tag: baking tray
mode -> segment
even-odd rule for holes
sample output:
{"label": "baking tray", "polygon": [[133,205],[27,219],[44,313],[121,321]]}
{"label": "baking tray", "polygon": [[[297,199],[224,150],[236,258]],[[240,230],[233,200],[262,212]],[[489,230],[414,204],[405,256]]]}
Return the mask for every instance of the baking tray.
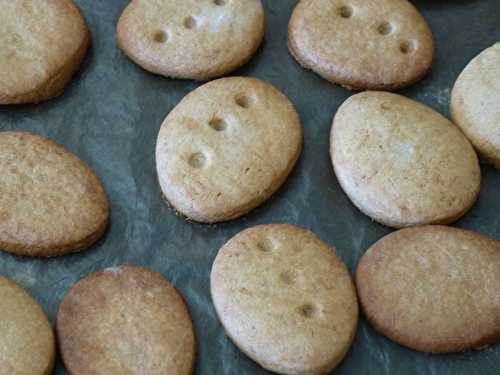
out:
{"label": "baking tray", "polygon": [[[0,130],[24,130],[42,134],[62,144],[89,163],[103,181],[111,203],[111,224],[104,238],[86,252],[52,259],[28,259],[0,253],[0,273],[13,279],[35,296],[53,321],[62,298],[72,285],[93,271],[125,263],[134,263],[161,272],[181,291],[186,300],[193,319],[198,343],[196,374],[268,374],[238,350],[225,335],[212,306],[209,291],[209,273],[218,249],[231,237],[245,228],[263,223],[286,222],[309,228],[337,249],[339,255],[352,271],[365,250],[378,239],[390,232],[388,228],[373,222],[354,207],[342,191],[334,175],[329,158],[329,130],[335,110],[351,93],[301,68],[290,56],[287,49],[287,23],[296,2],[291,0],[263,0],[268,21],[265,42],[251,62],[234,74],[255,77],[271,82],[289,97],[300,113],[305,134],[305,142],[302,157],[287,183],[268,202],[242,218],[228,223],[211,226],[189,223],[169,209],[162,199],[156,177],[154,154],[156,137],[163,119],[185,94],[199,86],[198,82],[167,79],[147,73],[135,65],[120,52],[115,42],[115,25],[128,0],[77,0],[92,31],[93,45],[79,72],[62,97],[39,105],[0,107]],[[500,0],[422,0],[414,2],[429,22],[436,38],[437,54],[433,70],[427,78],[400,93],[423,102],[447,116],[450,90],[457,76],[470,59],[500,39]],[[350,352],[334,373],[339,374],[420,374],[487,375],[500,374],[500,344],[483,350],[449,355],[428,355],[406,349],[379,335],[361,318],[357,335]],[[481,194],[476,205],[457,225],[500,239],[500,171],[482,165],[483,178]],[[55,374],[67,374],[59,359]]]}

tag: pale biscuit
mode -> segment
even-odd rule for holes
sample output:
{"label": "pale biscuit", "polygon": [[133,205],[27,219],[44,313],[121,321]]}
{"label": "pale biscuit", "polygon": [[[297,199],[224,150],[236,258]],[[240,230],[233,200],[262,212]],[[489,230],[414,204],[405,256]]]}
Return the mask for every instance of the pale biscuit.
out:
{"label": "pale biscuit", "polygon": [[395,94],[380,92],[366,92],[350,97],[339,109],[334,118],[331,133],[331,158],[338,181],[353,203],[364,213],[380,223],[394,227],[401,227],[425,224],[446,224],[458,219],[469,210],[476,200],[480,189],[480,169],[477,157],[471,145],[460,131],[448,120],[427,106]]}
{"label": "pale biscuit", "polygon": [[155,375],[192,375],[195,358],[195,339],[191,319],[183,299],[173,286],[160,274],[135,266],[122,266],[94,273],[77,283],[65,296],[57,316],[57,332],[61,355],[66,368],[73,375],[85,374],[104,375],[142,374]]}
{"label": "pale biscuit", "polygon": [[472,60],[460,75],[456,82],[452,91],[450,109],[453,120],[462,130],[484,160],[500,169],[500,42],[484,51]]}
{"label": "pale biscuit", "polygon": [[424,352],[455,352],[473,348],[481,348],[500,339],[500,245],[497,241],[473,232],[442,226],[424,226],[405,229],[393,233],[376,242],[365,254],[359,263],[356,275],[356,283],[361,304],[367,318],[378,331],[402,345]]}
{"label": "pale biscuit", "polygon": [[99,239],[106,229],[109,215],[109,207],[107,197],[98,178],[85,163],[60,145],[40,136],[24,132],[6,132],[0,132],[0,249],[16,254],[30,256],[53,256],[77,251],[89,246]]}
{"label": "pale biscuit", "polygon": [[217,314],[229,337],[244,353],[268,370],[283,374],[326,374],[338,365],[349,349],[356,333],[358,318],[358,305],[355,289],[347,268],[335,254],[335,250],[322,241],[311,232],[292,225],[274,224],[254,227],[239,233],[221,248],[214,262],[211,274],[211,294]]}
{"label": "pale biscuit", "polygon": [[55,354],[55,340],[51,325],[41,307],[28,293],[7,278],[0,276],[0,375],[50,375],[54,366]]}
{"label": "pale biscuit", "polygon": [[90,33],[82,15],[72,0],[38,0],[34,1],[20,0],[0,0],[0,104],[37,103],[60,95],[71,78],[79,67],[90,44]]}
{"label": "pale biscuit", "polygon": [[120,47],[134,62],[150,72],[169,77],[202,80],[218,77],[226,74],[245,64],[256,51],[263,39],[265,27],[265,18],[261,0],[159,0],[132,0],[120,17],[117,28],[117,40]]}
{"label": "pale biscuit", "polygon": [[434,49],[433,36],[426,22],[415,7],[405,0],[300,0],[293,13],[289,25],[289,50],[298,62],[304,67],[312,70],[328,80],[339,84],[349,89],[365,89],[394,90],[411,84],[421,79],[429,70],[433,61]]}
{"label": "pale biscuit", "polygon": [[159,182],[165,198],[180,212],[195,221],[211,223],[228,220],[241,216],[265,201],[283,184],[299,157],[302,144],[302,129],[298,115],[290,101],[270,84],[253,78],[232,77],[216,80],[204,85],[187,95],[168,115],[159,132],[156,150],[156,159]]}

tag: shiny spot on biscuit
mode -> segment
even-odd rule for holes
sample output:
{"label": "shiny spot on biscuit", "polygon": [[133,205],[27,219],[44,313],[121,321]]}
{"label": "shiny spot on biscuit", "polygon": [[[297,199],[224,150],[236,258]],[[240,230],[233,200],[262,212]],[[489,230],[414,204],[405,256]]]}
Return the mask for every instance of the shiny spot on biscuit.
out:
{"label": "shiny spot on biscuit", "polygon": [[183,22],[184,27],[188,29],[194,29],[197,25],[196,19],[191,16],[190,16],[186,18],[185,18]]}
{"label": "shiny spot on biscuit", "polygon": [[383,22],[379,24],[378,29],[379,34],[383,35],[387,35],[391,33],[392,31],[392,25],[388,22]]}
{"label": "shiny spot on biscuit", "polygon": [[207,160],[204,154],[202,153],[195,153],[191,155],[188,160],[189,165],[194,168],[200,168],[204,167],[207,161]]}
{"label": "shiny spot on biscuit", "polygon": [[353,10],[352,7],[348,6],[341,6],[338,11],[339,15],[343,18],[351,18],[353,14]]}
{"label": "shiny spot on biscuit", "polygon": [[159,30],[153,34],[153,40],[158,43],[164,43],[167,41],[168,37],[167,33],[165,31]]}
{"label": "shiny spot on biscuit", "polygon": [[209,125],[213,130],[218,131],[223,131],[227,129],[227,123],[224,119],[216,117],[209,121]]}

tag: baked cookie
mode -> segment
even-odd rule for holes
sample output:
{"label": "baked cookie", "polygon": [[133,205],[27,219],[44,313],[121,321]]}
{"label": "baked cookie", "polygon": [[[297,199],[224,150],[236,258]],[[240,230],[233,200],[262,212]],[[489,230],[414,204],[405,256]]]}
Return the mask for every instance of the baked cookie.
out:
{"label": "baked cookie", "polygon": [[290,52],[303,67],[312,70],[331,82],[337,83],[349,89],[366,89],[393,90],[410,85],[421,79],[429,70],[433,61],[434,49],[433,36],[426,22],[415,7],[406,0],[301,0],[296,7],[290,20],[288,44]]}
{"label": "baked cookie", "polygon": [[484,51],[471,61],[458,78],[452,91],[450,109],[453,120],[462,130],[484,160],[500,169],[500,42]]}
{"label": "baked cookie", "polygon": [[229,337],[243,352],[267,370],[282,374],[301,374],[316,375],[329,373],[343,358],[349,349],[356,333],[358,318],[358,305],[355,289],[347,268],[335,254],[335,249],[330,247],[311,232],[292,225],[274,224],[257,226],[243,231],[234,237],[221,248],[214,262],[211,274],[211,294],[217,314]]}
{"label": "baked cookie", "polygon": [[19,375],[23,374],[44,375],[51,375],[55,358],[55,338],[50,324],[47,317],[37,302],[25,291],[7,278],[0,276],[0,375]]}
{"label": "baked cookie", "polygon": [[461,351],[473,348],[477,349],[494,342],[500,338],[500,242],[473,232],[444,226],[423,226],[400,230],[381,239],[370,248],[361,259],[356,272],[356,283],[361,304],[366,316],[375,329],[400,344],[419,351],[440,353]]}
{"label": "baked cookie", "polygon": [[137,374],[160,375],[187,375],[192,374],[195,358],[195,339],[191,319],[183,299],[173,286],[160,274],[136,266],[123,266],[94,273],[77,283],[65,296],[57,316],[57,335],[63,361],[69,373],[76,375],[82,374],[107,375]]}
{"label": "baked cookie", "polygon": [[43,137],[28,132],[0,132],[0,249],[19,255],[32,256],[54,256],[77,251],[89,246],[99,239],[105,230],[108,222],[109,210],[107,197],[99,180],[86,164],[63,147]]}
{"label": "baked cookie", "polygon": [[396,228],[424,224],[443,224],[453,222],[466,213],[476,200],[480,189],[480,169],[477,157],[471,145],[459,130],[450,121],[427,106],[398,95],[384,92],[367,92],[351,96],[339,109],[334,118],[331,133],[331,157],[338,181],[353,203],[364,213],[380,223]]}
{"label": "baked cookie", "polygon": [[285,181],[300,155],[302,143],[302,130],[299,117],[293,106],[287,98],[271,85],[257,79],[238,77],[218,79],[204,85],[187,95],[168,115],[159,132],[156,149],[156,160],[159,182],[165,198],[181,213],[196,221],[210,223],[228,220],[241,216],[267,200]]}
{"label": "baked cookie", "polygon": [[70,0],[0,0],[0,104],[37,103],[60,95],[71,78],[78,69],[90,44],[90,34],[85,21],[76,5]]}
{"label": "baked cookie", "polygon": [[132,0],[120,17],[117,28],[117,39],[119,47],[136,63],[149,72],[169,77],[202,80],[206,80],[227,74],[243,65],[253,56],[263,39],[265,28],[265,17],[261,0],[155,0]]}

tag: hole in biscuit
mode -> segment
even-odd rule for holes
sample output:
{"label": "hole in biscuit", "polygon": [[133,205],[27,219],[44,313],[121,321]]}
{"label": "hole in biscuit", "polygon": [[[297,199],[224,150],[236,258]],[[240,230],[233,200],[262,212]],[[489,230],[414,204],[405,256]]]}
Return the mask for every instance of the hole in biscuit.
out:
{"label": "hole in biscuit", "polygon": [[227,123],[224,119],[218,118],[217,117],[210,120],[209,125],[210,127],[216,131],[223,131],[227,129]]}
{"label": "hole in biscuit", "polygon": [[254,100],[253,99],[253,98],[247,95],[243,94],[238,94],[240,95],[236,96],[235,101],[237,105],[243,108],[250,108],[252,105]]}
{"label": "hole in biscuit", "polygon": [[348,18],[352,17],[353,13],[353,11],[352,7],[348,6],[343,6],[339,8],[339,15],[343,18]]}
{"label": "hole in biscuit", "polygon": [[294,271],[288,270],[290,271],[284,271],[280,274],[280,278],[283,283],[288,284],[293,284],[295,279],[295,275]]}
{"label": "hole in biscuit", "polygon": [[307,318],[313,317],[316,313],[316,308],[311,304],[308,303],[303,305],[300,308],[300,314]]}
{"label": "hole in biscuit", "polygon": [[159,30],[153,34],[153,40],[158,43],[164,43],[167,41],[168,37],[167,33],[165,31]]}
{"label": "hole in biscuit", "polygon": [[386,22],[382,22],[378,27],[378,30],[379,34],[383,35],[387,35],[391,33],[392,31],[392,27],[390,23]]}
{"label": "hole in biscuit", "polygon": [[267,239],[262,239],[257,245],[257,247],[260,251],[267,252],[273,251],[275,249],[275,245],[271,240]]}
{"label": "hole in biscuit", "polygon": [[224,6],[226,4],[226,0],[214,0],[214,4],[218,6]]}
{"label": "hole in biscuit", "polygon": [[191,167],[196,168],[202,168],[206,163],[206,158],[204,154],[202,153],[193,153],[189,158],[188,162]]}
{"label": "hole in biscuit", "polygon": [[197,25],[196,19],[191,16],[190,16],[186,18],[185,18],[183,22],[185,28],[190,29],[194,29]]}
{"label": "hole in biscuit", "polygon": [[408,54],[412,52],[413,48],[413,46],[411,42],[408,41],[404,41],[400,43],[400,51],[404,54]]}

